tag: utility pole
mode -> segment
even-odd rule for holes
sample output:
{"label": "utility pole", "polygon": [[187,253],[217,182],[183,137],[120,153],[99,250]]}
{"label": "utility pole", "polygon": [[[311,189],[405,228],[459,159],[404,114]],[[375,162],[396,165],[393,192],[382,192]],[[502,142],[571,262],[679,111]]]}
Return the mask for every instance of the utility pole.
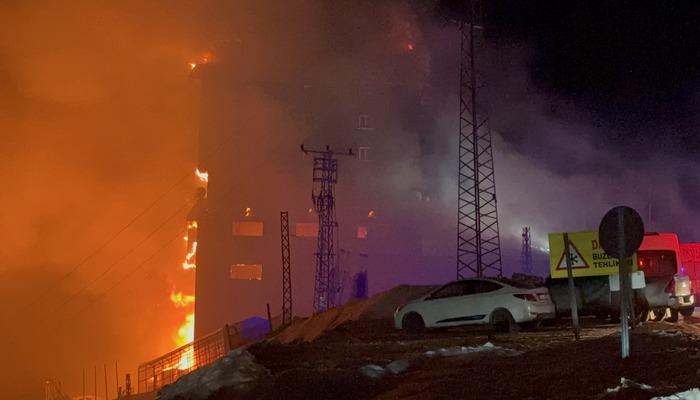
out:
{"label": "utility pole", "polygon": [[109,397],[108,392],[108,388],[107,373],[107,369],[106,364],[103,364],[104,368],[104,374],[105,392],[105,400],[108,400]]}
{"label": "utility pole", "polygon": [[459,27],[461,35],[460,62],[460,103],[459,148],[457,273],[457,278],[463,278],[470,274],[480,277],[491,274],[501,277],[502,273],[495,182],[491,134],[486,110],[479,109],[478,95],[482,87],[479,83],[476,58],[476,30],[483,30],[482,19],[481,0],[468,0],[461,12]]}
{"label": "utility pole", "polygon": [[333,306],[334,288],[331,279],[337,263],[334,247],[337,239],[335,233],[337,226],[335,211],[335,187],[338,177],[338,162],[335,156],[353,156],[352,148],[342,152],[335,152],[328,146],[323,150],[307,150],[302,144],[301,149],[305,154],[313,154],[313,182],[312,199],[319,223],[319,229],[317,243],[314,295],[314,302],[313,307],[314,313],[319,313]]}
{"label": "utility pole", "polygon": [[132,394],[131,375],[128,373],[127,372],[125,379],[125,396],[129,396]]}
{"label": "utility pole", "polygon": [[522,248],[521,255],[522,269],[523,273],[530,275],[533,271],[532,250],[531,242],[530,227],[526,226],[522,228]]}
{"label": "utility pole", "polygon": [[291,268],[290,247],[289,230],[289,215],[287,211],[284,211],[280,213],[281,239],[282,276],[282,322],[283,326],[290,324],[293,316],[292,311]]}
{"label": "utility pole", "polygon": [[115,361],[115,381],[116,385],[117,397],[118,399],[120,396],[119,375],[118,368],[118,361]]}

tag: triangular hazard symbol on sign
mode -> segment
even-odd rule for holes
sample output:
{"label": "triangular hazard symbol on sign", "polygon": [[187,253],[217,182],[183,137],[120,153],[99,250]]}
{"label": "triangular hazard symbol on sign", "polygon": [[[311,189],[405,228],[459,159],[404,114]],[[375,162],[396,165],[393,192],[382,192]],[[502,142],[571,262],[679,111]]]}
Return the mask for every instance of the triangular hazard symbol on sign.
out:
{"label": "triangular hazard symbol on sign", "polygon": [[[590,268],[578,250],[573,243],[574,242],[569,242],[569,254],[571,262],[571,269],[581,269]],[[565,257],[565,251],[563,251],[562,255],[556,269],[559,270],[566,270],[567,268]]]}

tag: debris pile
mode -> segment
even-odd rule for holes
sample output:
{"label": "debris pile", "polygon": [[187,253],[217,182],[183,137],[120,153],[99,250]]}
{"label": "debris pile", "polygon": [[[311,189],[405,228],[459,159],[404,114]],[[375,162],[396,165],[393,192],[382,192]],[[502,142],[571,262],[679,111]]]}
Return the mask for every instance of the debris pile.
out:
{"label": "debris pile", "polygon": [[416,286],[402,285],[387,291],[376,294],[368,299],[351,302],[341,306],[330,309],[306,319],[297,321],[270,339],[282,343],[290,343],[298,341],[310,342],[322,336],[325,332],[330,331],[347,322],[361,320],[391,319],[396,308],[418,298],[424,296],[434,289],[434,286]]}
{"label": "debris pile", "polygon": [[269,370],[255,362],[254,356],[242,349],[238,349],[231,352],[227,355],[214,363],[196,370],[182,377],[172,384],[163,387],[158,394],[158,400],[205,400],[220,390],[225,388],[229,392],[235,392],[243,395],[255,389],[259,384],[270,376]]}

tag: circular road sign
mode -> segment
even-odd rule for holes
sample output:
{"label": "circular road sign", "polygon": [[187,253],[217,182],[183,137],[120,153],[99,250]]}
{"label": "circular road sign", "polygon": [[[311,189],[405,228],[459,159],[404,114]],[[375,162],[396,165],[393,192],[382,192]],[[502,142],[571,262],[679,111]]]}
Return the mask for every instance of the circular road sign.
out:
{"label": "circular road sign", "polygon": [[[644,236],[644,227],[642,219],[638,212],[632,208],[625,206],[618,206],[608,211],[603,218],[599,227],[599,236],[600,244],[607,254],[618,259],[631,257],[633,253],[637,251],[641,244]],[[618,243],[618,230],[619,218],[622,218],[622,222],[624,227],[624,233],[625,247],[621,253]]]}

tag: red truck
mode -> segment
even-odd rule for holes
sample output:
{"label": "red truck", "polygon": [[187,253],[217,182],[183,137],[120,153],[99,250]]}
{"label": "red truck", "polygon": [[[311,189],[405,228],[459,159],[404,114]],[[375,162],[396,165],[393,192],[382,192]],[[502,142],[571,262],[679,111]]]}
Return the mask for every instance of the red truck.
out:
{"label": "red truck", "polygon": [[690,277],[692,288],[695,295],[700,289],[700,243],[681,243],[680,245],[681,273]]}
{"label": "red truck", "polygon": [[[642,299],[646,300],[650,320],[665,320],[676,321],[679,313],[685,316],[691,316],[694,310],[694,295],[692,288],[700,288],[700,244],[680,244],[677,235],[673,233],[646,233],[643,241],[637,253],[638,261],[638,269],[645,272],[646,287],[642,290],[643,294]],[[698,262],[691,265],[683,259],[683,248],[687,254],[699,254],[693,260]]]}
{"label": "red truck", "polygon": [[[691,279],[696,280],[694,287],[700,292],[700,243],[693,245],[692,249],[686,246],[686,253],[694,255],[693,263],[687,262],[681,264],[681,245],[676,233],[661,233],[649,232],[644,235],[643,241],[637,253],[638,269],[644,272],[645,287],[634,290],[637,313],[642,319],[676,321],[679,314],[689,316],[693,314],[695,297],[691,289]],[[619,291],[611,291],[609,276],[584,276],[574,278],[581,312],[585,314],[602,315],[614,315],[619,312]],[[550,290],[550,295],[554,302],[558,313],[562,314],[570,311],[567,279],[555,278],[547,278],[547,286]]]}

